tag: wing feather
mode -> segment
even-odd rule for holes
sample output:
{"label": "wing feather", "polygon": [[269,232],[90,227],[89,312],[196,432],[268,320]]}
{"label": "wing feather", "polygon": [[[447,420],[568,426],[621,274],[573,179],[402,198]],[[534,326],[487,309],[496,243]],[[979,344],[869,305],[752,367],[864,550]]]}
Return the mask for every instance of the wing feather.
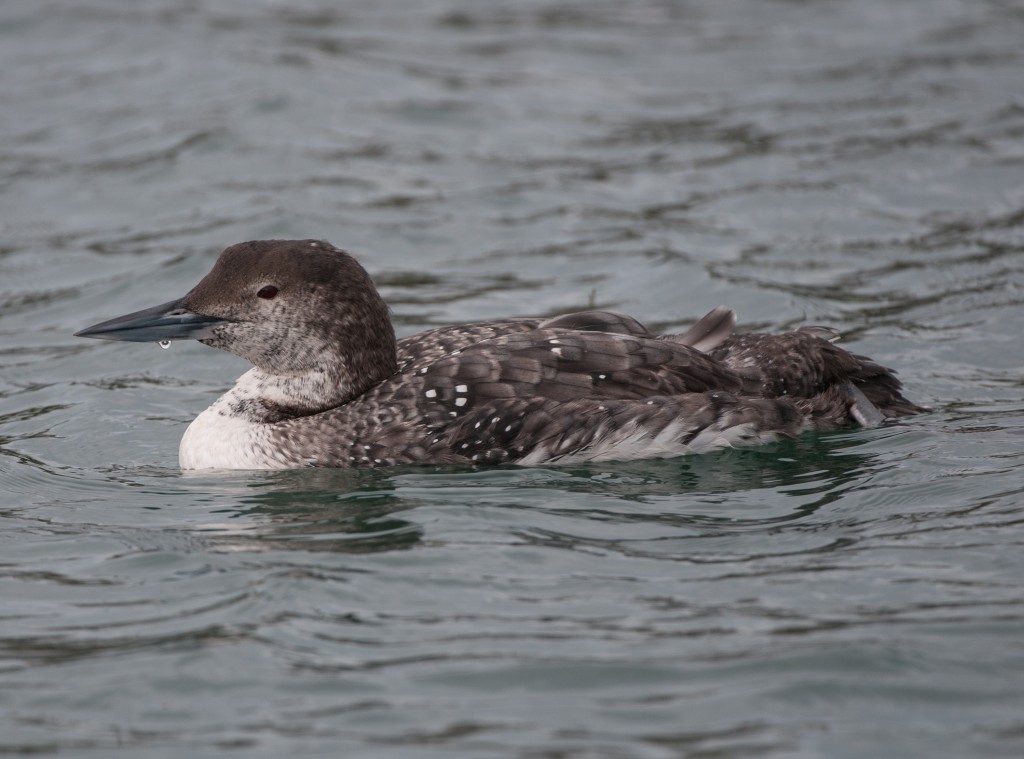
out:
{"label": "wing feather", "polygon": [[672,395],[713,390],[736,391],[741,382],[734,372],[692,347],[647,336],[548,328],[506,334],[468,345],[429,364],[417,375],[422,381],[422,401],[458,417],[492,400],[519,398],[564,402],[582,399],[641,399],[654,395]]}

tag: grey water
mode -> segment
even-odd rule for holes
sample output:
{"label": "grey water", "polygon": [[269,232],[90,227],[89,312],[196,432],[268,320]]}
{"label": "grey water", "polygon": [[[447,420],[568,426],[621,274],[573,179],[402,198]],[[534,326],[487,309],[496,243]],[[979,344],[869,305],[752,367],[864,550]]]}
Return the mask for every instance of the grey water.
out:
{"label": "grey water", "polygon": [[[1024,7],[1013,0],[714,0],[425,0],[3,0],[0,24],[0,755],[99,757],[519,757],[532,759],[772,757],[1021,757],[1024,748]],[[182,474],[176,448],[186,424],[246,368],[242,361],[195,344],[113,345],[72,338],[75,329],[184,294],[227,245],[254,238],[325,238],[359,256],[381,286],[401,334],[461,321],[599,307],[629,312],[656,329],[681,329],[720,302],[737,308],[743,330],[822,324],[841,329],[845,346],[897,368],[910,396],[933,412],[876,430],[852,430],[699,457],[570,467]]]}

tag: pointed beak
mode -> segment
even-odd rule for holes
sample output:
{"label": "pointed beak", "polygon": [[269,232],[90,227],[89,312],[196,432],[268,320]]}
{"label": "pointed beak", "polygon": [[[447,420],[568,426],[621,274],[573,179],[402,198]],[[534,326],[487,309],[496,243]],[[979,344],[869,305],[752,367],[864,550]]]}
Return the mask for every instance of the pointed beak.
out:
{"label": "pointed beak", "polygon": [[226,320],[192,312],[182,306],[184,298],[108,320],[91,326],[76,332],[74,336],[119,341],[144,342],[153,342],[188,339],[201,339],[210,337],[212,329]]}

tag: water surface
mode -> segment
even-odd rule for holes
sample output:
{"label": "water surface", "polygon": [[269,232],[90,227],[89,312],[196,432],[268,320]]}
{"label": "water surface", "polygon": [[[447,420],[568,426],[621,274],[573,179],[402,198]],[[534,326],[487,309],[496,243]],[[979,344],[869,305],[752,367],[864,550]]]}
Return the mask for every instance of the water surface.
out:
{"label": "water surface", "polygon": [[[1024,754],[1024,351],[1021,344],[1024,259],[1024,16],[1018,3],[993,0],[633,2],[434,2],[6,0],[0,12],[0,755],[50,756],[641,757],[1016,757]],[[744,328],[783,329],[814,322],[842,329],[846,345],[899,369],[909,395],[935,411],[882,430],[855,430],[686,459],[567,467],[181,474],[176,449],[186,423],[245,369],[241,360],[194,345],[115,345],[71,338],[79,327],[184,294],[229,243],[268,237],[324,237],[361,257],[393,307],[398,332],[511,314],[553,314],[592,305],[630,312],[656,329],[681,329],[720,302],[737,308]]]}

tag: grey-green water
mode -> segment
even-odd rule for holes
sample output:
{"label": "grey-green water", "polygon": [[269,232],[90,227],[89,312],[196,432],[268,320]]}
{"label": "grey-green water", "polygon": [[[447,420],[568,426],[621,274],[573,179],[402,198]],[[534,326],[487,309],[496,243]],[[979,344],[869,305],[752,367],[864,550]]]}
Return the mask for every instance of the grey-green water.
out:
{"label": "grey-green water", "polygon": [[[153,0],[3,0],[0,20],[0,754],[159,757],[941,757],[1024,756],[1024,317],[1024,8],[1013,0],[616,2]],[[720,302],[737,307],[744,327],[779,329],[812,322],[840,327],[849,346],[898,368],[911,396],[935,412],[882,430],[846,432],[688,459],[551,469],[330,471],[184,476],[175,465],[184,425],[245,369],[241,361],[196,345],[111,345],[71,338],[79,327],[183,294],[227,244],[260,237],[324,237],[357,253],[381,284],[402,333],[450,322],[599,305],[632,313],[656,328],[679,328]]]}

